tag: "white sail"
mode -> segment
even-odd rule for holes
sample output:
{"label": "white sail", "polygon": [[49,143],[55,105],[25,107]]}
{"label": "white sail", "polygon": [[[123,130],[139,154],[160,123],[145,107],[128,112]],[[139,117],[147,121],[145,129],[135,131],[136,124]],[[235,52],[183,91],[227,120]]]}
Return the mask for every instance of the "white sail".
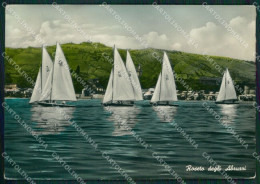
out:
{"label": "white sail", "polygon": [[158,78],[154,93],[152,97],[151,102],[156,102],[160,101],[160,97],[161,85],[161,73],[160,73]]}
{"label": "white sail", "polygon": [[103,103],[106,103],[112,101],[113,86],[112,82],[113,84],[113,68],[112,68],[109,80],[105,94],[104,98],[103,99]]}
{"label": "white sail", "polygon": [[33,91],[31,98],[29,103],[31,103],[39,101],[41,97],[42,92],[41,85],[41,68],[40,68],[38,73],[35,85]]}
{"label": "white sail", "polygon": [[131,57],[129,52],[127,51],[126,68],[128,72],[133,88],[135,97],[135,100],[143,100],[142,92],[141,87],[136,70]]}
{"label": "white sail", "polygon": [[225,85],[226,75],[226,71],[225,71],[223,76],[221,85],[219,93],[216,101],[221,101],[225,100],[225,90],[226,92]]}
{"label": "white sail", "polygon": [[43,90],[44,87],[50,74],[53,67],[53,63],[45,47],[42,47],[42,63],[39,71],[38,74],[36,82],[32,95],[31,99],[29,103],[31,103],[35,102],[40,101]]}
{"label": "white sail", "polygon": [[114,70],[113,75],[113,91],[112,100],[115,101],[134,101],[135,99],[133,88],[127,71],[121,57],[118,52],[116,48],[114,48]]}
{"label": "white sail", "polygon": [[235,99],[237,99],[237,97],[235,89],[233,82],[233,81],[227,68],[226,73],[226,100]]}
{"label": "white sail", "polygon": [[175,82],[173,73],[172,68],[170,62],[166,53],[164,51],[163,62],[162,71],[161,88],[160,97],[160,101],[177,101],[177,95]]}
{"label": "white sail", "polygon": [[53,69],[55,68],[52,68],[50,72],[50,75],[49,75],[45,84],[42,90],[42,94],[40,100],[38,101],[42,101],[51,100],[51,95],[52,85],[53,73]]}
{"label": "white sail", "polygon": [[43,47],[42,50],[42,88],[43,90],[44,86],[46,83],[48,77],[51,72],[49,71],[51,71],[53,67],[53,63],[50,56],[49,55],[45,47]]}
{"label": "white sail", "polygon": [[225,73],[224,73],[220,89],[219,94],[216,101],[233,100],[237,100],[237,96],[236,93],[231,76],[230,75],[228,69],[226,69]]}
{"label": "white sail", "polygon": [[59,44],[60,43],[57,43],[54,65],[52,83],[52,88],[50,96],[51,100],[71,101],[76,101],[76,97],[72,80],[69,67],[63,52]]}
{"label": "white sail", "polygon": [[151,102],[166,101],[177,101],[177,94],[175,82],[173,73],[170,62],[165,52],[164,52],[162,68],[162,71],[159,76],[156,86],[155,91],[151,100]]}

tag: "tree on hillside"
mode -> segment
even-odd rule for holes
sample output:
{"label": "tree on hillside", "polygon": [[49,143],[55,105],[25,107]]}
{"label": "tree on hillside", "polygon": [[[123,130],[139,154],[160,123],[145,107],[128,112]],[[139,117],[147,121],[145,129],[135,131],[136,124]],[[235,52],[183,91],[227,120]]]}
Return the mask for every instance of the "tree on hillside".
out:
{"label": "tree on hillside", "polygon": [[12,79],[10,74],[9,73],[5,73],[5,84],[11,84],[13,80]]}
{"label": "tree on hillside", "polygon": [[78,65],[75,71],[77,74],[80,74],[80,66]]}
{"label": "tree on hillside", "polygon": [[19,77],[17,80],[18,87],[23,88],[32,88],[33,87],[32,84],[27,81],[26,78],[22,77]]}

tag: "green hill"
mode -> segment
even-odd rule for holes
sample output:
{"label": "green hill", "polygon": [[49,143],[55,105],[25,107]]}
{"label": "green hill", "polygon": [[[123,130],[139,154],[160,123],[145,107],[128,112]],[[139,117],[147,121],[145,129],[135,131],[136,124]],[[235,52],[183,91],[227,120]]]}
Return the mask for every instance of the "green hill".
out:
{"label": "green hill", "polygon": [[[61,45],[69,65],[72,70],[76,71],[86,81],[93,79],[99,79],[101,85],[106,88],[112,66],[104,56],[104,55],[113,58],[113,48],[98,43],[96,48],[90,43],[84,43],[78,44],[69,43]],[[172,64],[176,73],[189,85],[195,90],[218,90],[220,85],[221,84],[215,82],[217,77],[219,82],[222,75],[218,70],[206,57],[202,55],[173,51],[166,51]],[[140,79],[142,88],[147,88],[154,87],[161,69],[161,63],[152,55],[154,52],[162,58],[163,50],[148,48],[149,49],[135,50],[129,50],[135,65],[141,64],[142,72]],[[210,56],[217,64],[223,68],[228,68],[234,81],[235,81],[242,87],[245,85],[254,86],[255,82],[255,63],[253,62],[246,61],[222,57]],[[22,69],[35,79],[37,75],[41,62],[41,48],[6,48],[6,54],[13,59],[16,63],[20,65]],[[19,87],[31,87],[24,78],[19,75],[9,63],[5,61],[6,84],[11,83],[18,84]],[[46,48],[53,59],[56,46],[50,46]],[[77,92],[81,92],[82,86],[73,79],[74,85]],[[126,57],[126,50],[118,49],[123,60],[125,61]],[[176,84],[178,90],[184,90],[183,86],[177,81]]]}

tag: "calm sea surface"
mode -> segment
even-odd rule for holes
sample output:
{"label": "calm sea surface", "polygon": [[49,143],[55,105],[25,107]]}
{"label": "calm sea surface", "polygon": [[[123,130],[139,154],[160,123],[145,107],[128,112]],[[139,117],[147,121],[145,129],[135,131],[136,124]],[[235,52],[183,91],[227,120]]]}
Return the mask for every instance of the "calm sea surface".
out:
{"label": "calm sea surface", "polygon": [[[81,100],[76,103],[76,108],[62,108],[98,145],[97,151],[65,120],[63,116],[52,107],[32,106],[28,104],[29,99],[6,99],[7,104],[17,112],[20,116],[48,145],[47,149],[38,143],[32,135],[7,112],[5,114],[5,151],[29,176],[35,179],[75,179],[51,156],[54,151],[80,176],[85,179],[124,179],[117,171],[102,155],[103,151],[119,165],[130,176],[135,179],[160,179],[173,178],[161,164],[152,155],[159,156],[183,178],[222,178],[220,173],[207,171],[210,165],[201,153],[206,152],[224,169],[230,165],[237,167],[246,167],[246,171],[241,172],[237,171],[227,172],[232,178],[254,177],[255,161],[251,154],[255,151],[255,110],[251,103],[241,103],[237,105],[217,105],[213,102],[207,102],[229,125],[249,145],[247,150],[202,106],[202,101],[195,102],[179,101],[179,107],[163,107],[163,112],[168,113],[171,121],[175,121],[198,145],[198,150],[194,148],[167,120],[163,114],[155,108],[150,106],[148,101],[143,101],[132,107],[111,107],[112,114],[101,106],[101,100]],[[21,175],[5,160],[5,177],[11,179],[22,179]],[[118,117],[126,121],[128,126],[149,145],[148,149],[144,148],[129,131],[118,121]],[[206,171],[186,172],[186,165],[203,166]]]}

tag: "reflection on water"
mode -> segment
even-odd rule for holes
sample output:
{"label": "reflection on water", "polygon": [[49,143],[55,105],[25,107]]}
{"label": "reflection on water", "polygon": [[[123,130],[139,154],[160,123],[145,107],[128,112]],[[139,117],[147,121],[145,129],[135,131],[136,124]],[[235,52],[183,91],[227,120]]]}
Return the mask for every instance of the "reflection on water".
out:
{"label": "reflection on water", "polygon": [[177,111],[177,108],[179,107],[175,106],[153,106],[153,108],[157,114],[157,115],[161,122],[172,122]]}
{"label": "reflection on water", "polygon": [[[202,152],[207,152],[223,169],[231,165],[235,167],[246,166],[247,171],[227,171],[228,175],[233,178],[247,178],[255,176],[255,159],[251,156],[255,149],[255,110],[250,103],[241,103],[237,106],[231,105],[223,106],[217,105],[213,102],[206,102],[219,116],[228,115],[230,119],[234,119],[235,123],[230,124],[233,130],[238,133],[249,146],[246,150],[235,137],[225,127],[221,126],[218,120],[208,110],[203,107],[203,101],[180,101],[178,107],[160,107],[166,111],[170,112],[170,117],[199,145],[199,149],[195,149],[177,129],[169,123],[165,123],[164,116],[156,109],[145,102],[141,102],[134,107],[111,107],[111,112],[101,105],[101,100],[80,100],[75,103],[77,108],[60,108],[72,117],[78,126],[98,144],[98,149],[104,151],[115,160],[134,179],[174,179],[169,173],[152,154],[150,150],[162,157],[164,161],[168,164],[184,179],[192,179],[196,178],[205,179],[224,179],[218,172],[208,171],[209,162],[202,156]],[[32,107],[29,103],[29,99],[6,99],[7,103],[34,130],[45,135],[39,136],[49,145],[47,150],[19,123],[6,110],[5,117],[5,150],[27,173],[30,177],[36,180],[44,180],[48,179],[57,180],[74,180],[73,176],[52,158],[51,154],[55,151],[66,162],[84,179],[90,180],[107,179],[119,181],[125,179],[118,171],[108,163],[106,159],[94,149],[92,145],[85,141],[74,126],[69,125],[59,113],[53,107]],[[5,178],[24,179],[6,159],[5,166]],[[186,172],[186,165],[205,167],[205,171],[197,172]],[[128,135],[130,130],[126,129],[119,117],[126,121],[128,126],[134,130],[136,136]],[[147,150],[142,146],[139,137],[150,146]],[[54,120],[58,130],[54,132]]]}
{"label": "reflection on water", "polygon": [[75,110],[75,108],[66,108],[52,107],[34,106],[30,109],[32,113],[31,120],[36,125],[34,128],[36,135],[46,135],[57,134],[65,130],[65,127],[70,125],[68,121],[66,120],[65,116],[68,117],[72,118],[73,113]]}
{"label": "reflection on water", "polygon": [[220,107],[220,111],[224,122],[229,123],[234,122],[237,115],[237,112],[238,104],[219,104],[218,106]]}
{"label": "reflection on water", "polygon": [[140,109],[135,106],[127,106],[123,107],[117,106],[112,106],[108,108],[111,113],[111,116],[109,116],[108,121],[110,121],[114,122],[114,126],[115,128],[112,134],[113,136],[117,136],[130,135],[131,133],[131,129],[134,128],[134,127],[137,122],[136,117],[137,115],[140,111]]}

